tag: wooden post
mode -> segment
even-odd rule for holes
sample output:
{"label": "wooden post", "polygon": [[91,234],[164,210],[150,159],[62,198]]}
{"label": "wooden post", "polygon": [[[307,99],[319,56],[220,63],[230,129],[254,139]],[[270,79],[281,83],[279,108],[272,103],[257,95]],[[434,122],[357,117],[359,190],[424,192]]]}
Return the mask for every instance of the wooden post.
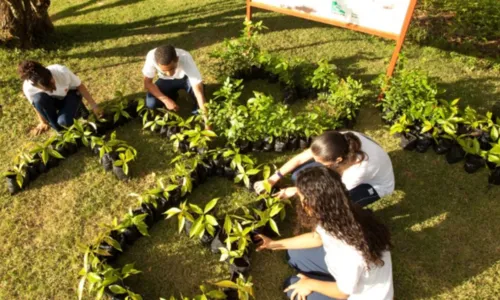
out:
{"label": "wooden post", "polygon": [[251,21],[252,15],[252,7],[250,2],[252,1],[250,0],[246,0],[246,19],[247,21]]}
{"label": "wooden post", "polygon": [[408,8],[401,32],[397,40],[395,49],[394,49],[393,53],[386,75],[387,77],[391,77],[394,71],[397,61],[400,52],[406,36],[407,31],[409,27],[417,1],[418,0],[411,0],[410,4]]}

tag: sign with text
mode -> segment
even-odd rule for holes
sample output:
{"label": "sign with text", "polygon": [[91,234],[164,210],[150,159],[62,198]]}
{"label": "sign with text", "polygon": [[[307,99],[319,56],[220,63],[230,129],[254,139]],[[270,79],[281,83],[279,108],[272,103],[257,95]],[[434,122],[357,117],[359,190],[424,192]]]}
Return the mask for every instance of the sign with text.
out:
{"label": "sign with text", "polygon": [[398,35],[400,34],[411,0],[252,0],[253,3],[259,3],[284,9],[288,9],[298,12],[332,20],[344,23],[351,24],[377,31]]}

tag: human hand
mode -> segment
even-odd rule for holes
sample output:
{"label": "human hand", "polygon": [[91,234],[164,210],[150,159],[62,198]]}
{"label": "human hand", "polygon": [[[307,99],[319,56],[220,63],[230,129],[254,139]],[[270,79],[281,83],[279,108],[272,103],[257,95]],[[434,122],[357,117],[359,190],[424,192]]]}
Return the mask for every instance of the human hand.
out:
{"label": "human hand", "polygon": [[161,97],[160,100],[165,104],[167,109],[172,111],[176,111],[176,113],[179,109],[178,105],[171,99],[165,96],[166,97]]}
{"label": "human hand", "polygon": [[311,294],[312,290],[308,287],[309,285],[309,281],[310,279],[306,276],[302,274],[298,274],[297,277],[299,277],[299,281],[287,287],[284,291],[285,293],[289,291],[293,291],[292,292],[290,299],[293,300],[307,300],[307,296]]}
{"label": "human hand", "polygon": [[50,127],[49,125],[43,122],[40,122],[36,127],[31,130],[31,135],[39,135],[44,132],[48,130]]}
{"label": "human hand", "polygon": [[267,249],[272,249],[271,246],[271,242],[272,244],[273,240],[266,236],[260,234],[256,234],[255,236],[257,240],[261,240],[258,243],[256,251],[261,251]]}
{"label": "human hand", "polygon": [[275,184],[269,180],[261,180],[263,181],[259,181],[255,182],[253,187],[257,194],[261,194],[262,193],[266,190],[265,187],[266,181],[271,187]]}
{"label": "human hand", "polygon": [[297,193],[297,188],[295,187],[288,187],[290,188],[286,188],[282,189],[273,195],[273,196],[283,200],[286,199],[288,199],[294,197]]}
{"label": "human hand", "polygon": [[92,108],[93,113],[99,118],[101,118],[103,116],[103,112],[101,108],[96,104],[94,108]]}

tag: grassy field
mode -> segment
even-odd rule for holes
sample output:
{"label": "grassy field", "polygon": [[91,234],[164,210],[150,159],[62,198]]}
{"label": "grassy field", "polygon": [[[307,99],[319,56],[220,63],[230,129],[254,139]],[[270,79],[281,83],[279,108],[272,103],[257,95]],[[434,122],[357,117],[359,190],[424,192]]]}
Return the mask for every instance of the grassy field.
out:
{"label": "grassy field", "polygon": [[[32,138],[26,132],[37,123],[33,110],[22,96],[21,85],[14,72],[20,59],[36,59],[45,64],[62,63],[79,75],[99,102],[111,101],[116,90],[132,96],[143,96],[141,69],[146,52],[160,44],[169,43],[192,52],[212,93],[217,83],[211,74],[212,60],[208,55],[225,39],[239,34],[244,17],[244,1],[200,0],[193,1],[115,0],[57,0],[49,10],[57,30],[42,49],[26,51],[0,49],[0,103],[3,108],[0,124],[0,170],[5,171],[19,150],[47,137]],[[487,170],[468,176],[459,164],[451,166],[431,151],[425,154],[403,152],[381,123],[378,111],[368,104],[361,112],[357,129],[368,134],[383,145],[393,160],[397,185],[395,194],[376,203],[373,208],[392,231],[394,244],[393,257],[395,290],[398,299],[496,299],[500,293],[500,199],[498,187],[487,187]],[[95,157],[83,150],[42,176],[25,191],[11,198],[2,187],[0,197],[0,299],[74,299],[81,259],[76,243],[89,243],[100,229],[99,225],[122,215],[136,201],[127,195],[153,186],[157,176],[170,174],[171,143],[141,129],[140,121],[136,120],[119,129],[117,135],[138,149],[139,157],[133,165],[133,179],[126,183],[119,182],[101,169]],[[465,14],[460,1],[421,1],[418,21],[411,29],[411,40],[404,48],[410,67],[422,68],[438,81],[447,98],[461,98],[462,105],[471,105],[483,111],[490,109],[500,97],[500,69],[496,31],[487,25],[499,19],[498,2],[482,0],[475,9],[468,6]],[[393,43],[369,36],[259,10],[254,16],[270,28],[262,37],[262,48],[314,61],[325,58],[338,66],[342,75],[351,75],[361,80],[375,93],[370,81],[384,71],[392,51]],[[171,222],[163,222],[151,229],[152,237],[141,239],[121,260],[135,263],[144,273],[129,282],[130,286],[150,299],[178,294],[192,295],[201,282],[221,278],[227,273],[215,256],[175,233]],[[257,300],[282,299],[281,283],[291,272],[284,260],[284,253],[260,253],[253,256],[253,271]],[[204,203],[215,197],[221,197],[224,207],[237,207],[238,203],[252,201],[252,196],[222,179],[214,179],[191,195],[193,202]],[[280,164],[294,154],[257,156],[260,161]],[[254,89],[279,95],[276,87],[254,82],[247,85],[247,91]],[[493,13],[482,24],[481,5]],[[488,27],[492,32],[481,31],[485,36],[478,36],[477,30]],[[457,13],[449,19],[449,10]]]}

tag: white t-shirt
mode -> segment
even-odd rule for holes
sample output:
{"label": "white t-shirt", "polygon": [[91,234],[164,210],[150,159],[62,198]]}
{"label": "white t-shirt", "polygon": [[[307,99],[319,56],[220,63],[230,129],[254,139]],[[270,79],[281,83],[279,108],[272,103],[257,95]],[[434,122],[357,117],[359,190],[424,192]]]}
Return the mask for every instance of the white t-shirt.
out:
{"label": "white t-shirt", "polygon": [[370,184],[376,191],[380,197],[390,194],[394,191],[395,185],[395,181],[391,159],[382,147],[370,139],[360,133],[350,131],[353,133],[361,140],[361,149],[366,155],[365,160],[346,169],[342,175],[342,180],[348,190],[350,190],[361,184]]}
{"label": "white t-shirt", "polygon": [[41,89],[33,85],[33,83],[27,80],[24,81],[23,86],[23,91],[26,97],[30,103],[33,103],[33,96],[38,93],[42,92],[47,94],[55,98],[59,99],[63,99],[67,95],[68,91],[76,88],[81,85],[81,81],[78,76],[77,76],[66,67],[61,65],[56,64],[45,67],[52,73],[52,75],[55,81],[56,90],[49,92]]}
{"label": "white t-shirt", "polygon": [[375,266],[371,266],[370,270],[367,270],[365,261],[361,253],[355,247],[351,246],[327,233],[321,226],[318,226],[316,231],[320,236],[322,240],[324,249],[326,253],[325,260],[329,272],[335,279],[338,287],[341,292],[350,295],[348,300],[392,300],[394,294],[393,287],[392,264],[390,251],[385,251],[382,258],[385,264],[379,267]]}
{"label": "white t-shirt", "polygon": [[142,72],[144,76],[152,79],[158,74],[159,79],[181,79],[187,76],[192,87],[198,84],[202,81],[201,75],[191,55],[185,50],[176,48],[176,53],[179,58],[178,63],[175,74],[172,76],[168,76],[164,74],[158,66],[155,59],[155,54],[156,48],[148,52],[144,66]]}

